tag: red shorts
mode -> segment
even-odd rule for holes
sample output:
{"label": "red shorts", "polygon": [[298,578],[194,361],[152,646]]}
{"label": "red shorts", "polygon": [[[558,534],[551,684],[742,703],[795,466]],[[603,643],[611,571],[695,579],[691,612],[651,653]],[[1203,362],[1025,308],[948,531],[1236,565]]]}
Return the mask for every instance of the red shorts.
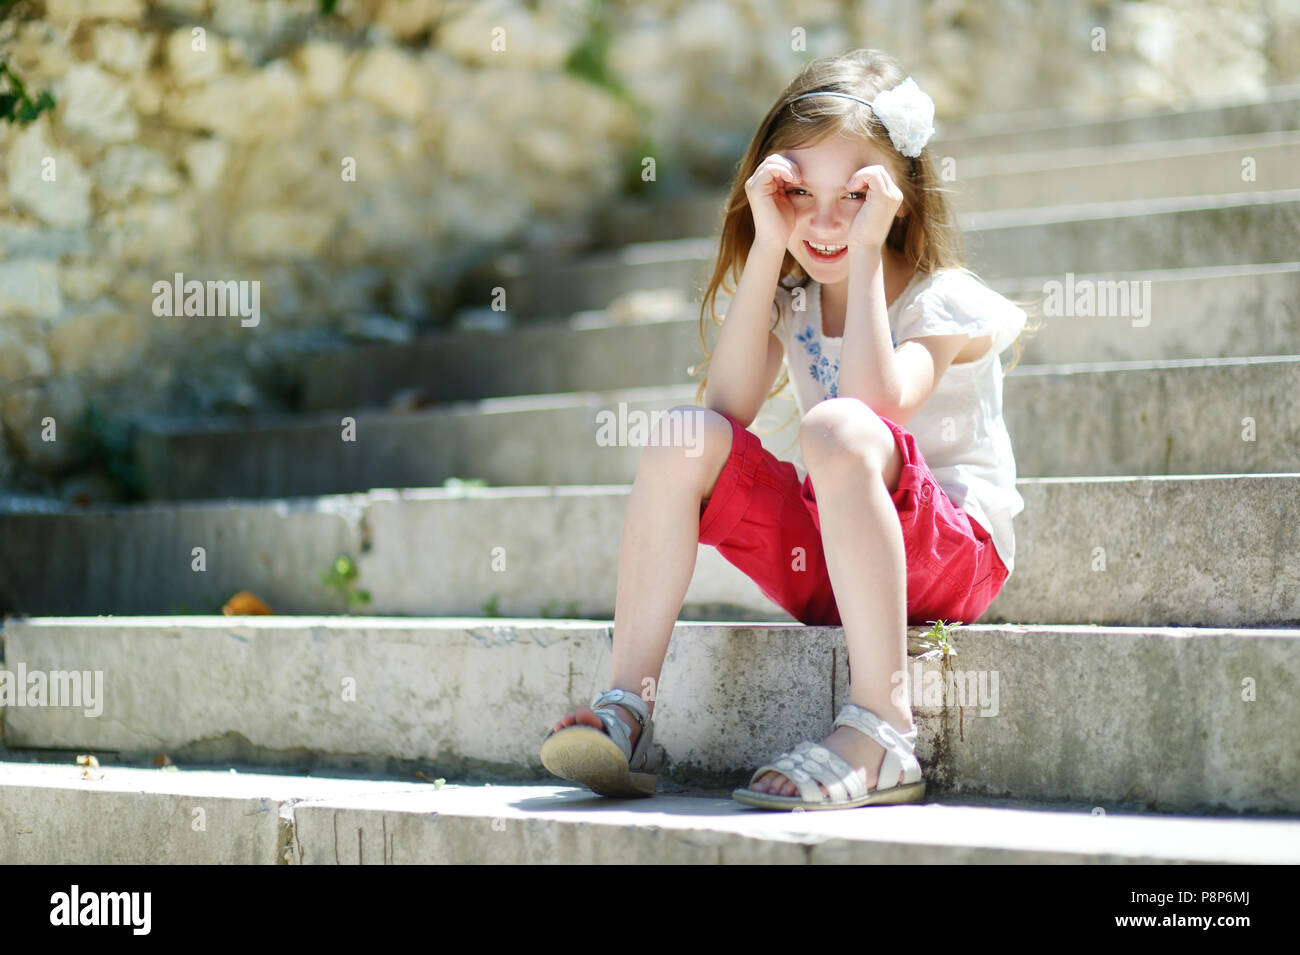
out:
{"label": "red shorts", "polygon": [[[820,522],[810,474],[800,483],[794,464],[777,459],[754,434],[723,413],[733,426],[733,441],[728,459],[700,516],[699,542],[715,546],[727,561],[749,576],[769,599],[806,625],[842,626],[829,577],[820,534]],[[974,623],[996,597],[1008,575],[987,530],[951,502],[926,464],[910,431],[882,417],[893,433],[905,461],[892,499],[901,521],[907,569],[906,602],[909,625],[922,625],[934,620]],[[792,569],[795,548],[803,548],[805,568]]]}

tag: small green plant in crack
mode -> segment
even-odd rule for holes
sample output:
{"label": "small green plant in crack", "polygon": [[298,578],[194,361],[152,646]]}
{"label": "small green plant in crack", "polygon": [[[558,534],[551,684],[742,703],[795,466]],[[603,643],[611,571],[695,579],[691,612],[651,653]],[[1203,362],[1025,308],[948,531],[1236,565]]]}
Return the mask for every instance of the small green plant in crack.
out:
{"label": "small green plant in crack", "polygon": [[338,592],[349,609],[356,604],[365,604],[371,601],[370,591],[357,588],[357,581],[359,577],[359,570],[351,559],[345,555],[339,555],[332,564],[329,570],[321,573],[320,577],[323,585]]}
{"label": "small green plant in crack", "polygon": [[572,600],[563,605],[557,600],[552,600],[544,604],[541,611],[541,617],[551,617],[554,610],[556,616],[569,619],[577,619],[580,609],[580,601]]}
{"label": "small green plant in crack", "polygon": [[958,623],[950,624],[941,619],[932,622],[932,629],[921,636],[922,645],[925,649],[919,659],[932,659],[939,656],[946,664],[949,657],[957,653],[951,642],[951,632],[962,625]]}
{"label": "small green plant in crack", "polygon": [[483,604],[483,615],[487,617],[495,617],[500,616],[499,609],[500,594],[492,594]]}

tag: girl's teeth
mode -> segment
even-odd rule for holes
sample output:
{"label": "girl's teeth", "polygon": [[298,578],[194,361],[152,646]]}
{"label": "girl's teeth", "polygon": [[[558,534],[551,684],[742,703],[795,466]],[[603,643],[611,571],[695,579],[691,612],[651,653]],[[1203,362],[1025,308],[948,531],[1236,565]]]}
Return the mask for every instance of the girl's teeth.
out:
{"label": "girl's teeth", "polygon": [[828,257],[832,257],[839,254],[839,252],[843,250],[844,246],[840,246],[832,248],[828,248],[809,243],[809,244],[817,253]]}

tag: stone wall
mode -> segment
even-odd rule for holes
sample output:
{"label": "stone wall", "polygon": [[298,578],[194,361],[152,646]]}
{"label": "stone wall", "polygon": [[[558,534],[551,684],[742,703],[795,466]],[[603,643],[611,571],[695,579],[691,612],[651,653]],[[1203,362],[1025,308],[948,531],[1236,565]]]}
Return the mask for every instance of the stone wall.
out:
{"label": "stone wall", "polygon": [[[279,368],[295,351],[339,339],[400,339],[449,320],[458,276],[505,243],[554,247],[601,200],[630,186],[647,193],[725,178],[772,99],[808,59],[858,46],[879,46],[896,55],[935,99],[941,124],[974,113],[1054,106],[1099,110],[1125,99],[1165,101],[1201,94],[1243,94],[1300,79],[1300,15],[1294,2],[1099,2],[914,0],[720,0],[635,3],[340,0],[335,14],[323,17],[315,0],[21,0],[17,15],[0,22],[0,49],[33,94],[49,88],[59,106],[27,127],[0,125],[0,485],[62,496],[112,497],[125,481],[113,426],[133,414],[292,409]],[[231,315],[158,315],[154,284],[189,280],[260,284],[257,322]],[[657,182],[639,181],[644,155],[656,157]],[[1097,27],[1106,30],[1106,50],[1095,50]]]}

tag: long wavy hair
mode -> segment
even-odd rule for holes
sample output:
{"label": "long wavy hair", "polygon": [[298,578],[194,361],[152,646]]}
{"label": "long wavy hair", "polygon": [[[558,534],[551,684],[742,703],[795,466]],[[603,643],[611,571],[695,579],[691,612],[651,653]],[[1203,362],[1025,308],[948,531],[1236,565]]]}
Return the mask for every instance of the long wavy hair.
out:
{"label": "long wavy hair", "polygon": [[[918,271],[929,273],[944,268],[958,268],[979,279],[966,265],[962,238],[948,196],[951,191],[942,186],[928,145],[915,159],[897,152],[884,125],[869,107],[841,97],[814,97],[791,105],[796,96],[813,91],[839,91],[870,100],[880,91],[891,89],[907,78],[897,60],[879,50],[859,49],[811,61],[782,93],[759,125],[737,170],[720,222],[719,252],[701,303],[700,337],[706,360],[690,369],[692,376],[711,361],[705,330],[706,318],[719,327],[723,319],[714,310],[719,289],[734,296],[756,233],[744,186],[764,158],[772,153],[812,146],[839,135],[868,139],[889,156],[892,176],[903,194],[908,214],[895,220],[885,242]],[[778,280],[787,288],[807,286],[811,279],[787,249]],[[790,383],[787,369],[767,398],[775,397]],[[700,383],[694,403],[701,404],[708,380],[706,374]],[[1015,357],[1007,372],[1019,362],[1023,349],[1017,337]],[[776,307],[770,331],[775,331],[782,317]]]}

